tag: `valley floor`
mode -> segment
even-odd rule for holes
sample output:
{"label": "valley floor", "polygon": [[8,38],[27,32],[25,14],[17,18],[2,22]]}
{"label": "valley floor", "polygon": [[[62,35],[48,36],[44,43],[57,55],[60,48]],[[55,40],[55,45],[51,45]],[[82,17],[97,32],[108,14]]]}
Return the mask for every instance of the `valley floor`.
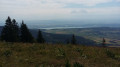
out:
{"label": "valley floor", "polygon": [[32,43],[34,44],[26,43],[7,43],[1,42],[0,45],[0,67],[66,67],[64,66],[68,63],[66,62],[69,61],[69,64],[73,67],[74,63],[76,62],[80,64],[85,67],[120,67],[120,48],[102,47],[82,46],[84,45],[70,45],[52,44],[42,44]]}

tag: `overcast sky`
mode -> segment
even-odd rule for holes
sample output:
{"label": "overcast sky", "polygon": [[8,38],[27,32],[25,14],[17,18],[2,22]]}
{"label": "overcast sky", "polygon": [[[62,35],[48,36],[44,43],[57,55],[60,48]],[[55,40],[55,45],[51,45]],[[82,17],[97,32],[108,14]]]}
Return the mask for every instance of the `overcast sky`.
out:
{"label": "overcast sky", "polygon": [[86,20],[90,19],[95,20],[102,20],[106,19],[115,20],[119,20],[120,18],[120,0],[0,0],[0,19],[1,21],[6,19],[8,17],[6,16],[11,16],[11,18],[15,18],[19,20],[70,20],[68,19],[73,20]]}

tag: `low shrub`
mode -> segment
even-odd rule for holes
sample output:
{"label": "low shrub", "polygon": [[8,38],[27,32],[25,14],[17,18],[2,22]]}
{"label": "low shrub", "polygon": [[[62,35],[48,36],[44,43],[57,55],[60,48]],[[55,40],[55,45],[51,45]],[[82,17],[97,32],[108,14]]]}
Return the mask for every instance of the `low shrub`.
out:
{"label": "low shrub", "polygon": [[3,52],[3,56],[8,57],[10,57],[12,55],[12,51],[8,50],[7,50]]}
{"label": "low shrub", "polygon": [[71,67],[71,63],[70,65],[69,60],[67,60],[65,66],[66,67]]}
{"label": "low shrub", "polygon": [[111,58],[116,60],[120,60],[120,55],[116,54],[115,54],[112,52],[108,50],[106,52],[107,56]]}
{"label": "low shrub", "polygon": [[73,67],[85,67],[83,65],[78,63],[79,62],[75,62],[73,65]]}
{"label": "low shrub", "polygon": [[55,56],[60,57],[65,57],[65,53],[64,49],[60,48],[59,47],[56,51],[57,55]]}

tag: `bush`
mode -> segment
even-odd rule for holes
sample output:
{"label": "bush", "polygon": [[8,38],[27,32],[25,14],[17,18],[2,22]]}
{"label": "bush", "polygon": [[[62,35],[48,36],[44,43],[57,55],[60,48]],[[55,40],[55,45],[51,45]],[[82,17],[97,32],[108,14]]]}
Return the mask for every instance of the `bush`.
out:
{"label": "bush", "polygon": [[83,55],[83,50],[79,48],[74,49],[81,54],[79,55]]}
{"label": "bush", "polygon": [[4,67],[1,65],[0,63],[0,67]]}
{"label": "bush", "polygon": [[120,60],[120,55],[117,55],[112,52],[108,50],[106,52],[107,56],[111,58],[116,60]]}
{"label": "bush", "polygon": [[56,50],[57,54],[56,56],[61,57],[65,57],[65,53],[64,49],[60,48],[59,48]]}
{"label": "bush", "polygon": [[7,51],[3,52],[3,55],[7,57],[10,57],[12,54],[13,53],[9,50],[5,50]]}
{"label": "bush", "polygon": [[111,51],[107,50],[106,52],[107,56],[112,57],[110,58],[114,58],[115,57],[115,53],[114,55]]}
{"label": "bush", "polygon": [[120,60],[120,55],[115,55],[115,59]]}

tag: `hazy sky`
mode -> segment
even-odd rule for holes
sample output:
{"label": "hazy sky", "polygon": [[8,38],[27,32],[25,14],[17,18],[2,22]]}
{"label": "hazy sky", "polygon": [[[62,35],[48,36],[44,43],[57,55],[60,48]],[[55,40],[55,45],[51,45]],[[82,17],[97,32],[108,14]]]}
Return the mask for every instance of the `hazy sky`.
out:
{"label": "hazy sky", "polygon": [[120,18],[120,0],[0,0],[0,19],[1,21],[6,19],[8,17],[6,16],[11,16],[11,18],[15,18],[19,20],[70,20],[68,19],[73,20],[86,20],[90,19],[95,20],[93,19],[98,20],[102,20],[106,19],[115,20],[119,20]]}

